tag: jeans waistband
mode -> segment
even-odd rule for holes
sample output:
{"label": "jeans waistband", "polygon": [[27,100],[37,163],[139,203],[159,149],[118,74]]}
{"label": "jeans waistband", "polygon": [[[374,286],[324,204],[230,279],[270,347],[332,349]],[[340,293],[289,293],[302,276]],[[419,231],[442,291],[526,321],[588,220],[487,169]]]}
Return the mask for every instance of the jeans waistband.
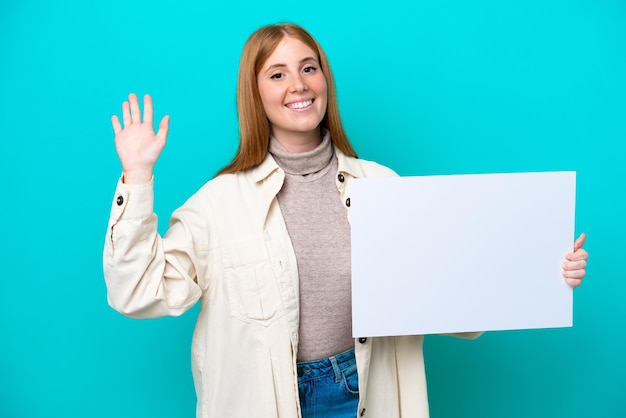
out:
{"label": "jeans waistband", "polygon": [[322,359],[297,363],[297,371],[299,380],[308,380],[326,376],[333,373],[335,374],[336,381],[341,380],[341,372],[346,369],[355,365],[356,363],[354,348],[352,348],[346,351],[330,357]]}

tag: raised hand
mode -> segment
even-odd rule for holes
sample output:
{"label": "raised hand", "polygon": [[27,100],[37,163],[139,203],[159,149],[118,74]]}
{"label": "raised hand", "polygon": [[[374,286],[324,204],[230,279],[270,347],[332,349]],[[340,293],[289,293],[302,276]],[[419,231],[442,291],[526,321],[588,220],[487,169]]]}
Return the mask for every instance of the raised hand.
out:
{"label": "raised hand", "polygon": [[123,129],[117,115],[113,115],[111,120],[115,136],[115,146],[123,168],[123,182],[128,183],[143,183],[151,180],[154,166],[165,144],[169,126],[169,116],[164,116],[160,122],[158,130],[155,135],[153,124],[153,112],[152,99],[147,93],[144,97],[144,113],[142,121],[137,95],[130,93],[127,100],[122,103]]}
{"label": "raised hand", "polygon": [[588,254],[586,250],[582,248],[583,245],[586,239],[586,236],[583,232],[576,240],[574,244],[574,248],[573,252],[566,254],[566,260],[563,265],[563,275],[566,281],[572,288],[576,288],[581,284],[583,279],[586,274],[585,267],[586,269],[586,261],[588,258]]}

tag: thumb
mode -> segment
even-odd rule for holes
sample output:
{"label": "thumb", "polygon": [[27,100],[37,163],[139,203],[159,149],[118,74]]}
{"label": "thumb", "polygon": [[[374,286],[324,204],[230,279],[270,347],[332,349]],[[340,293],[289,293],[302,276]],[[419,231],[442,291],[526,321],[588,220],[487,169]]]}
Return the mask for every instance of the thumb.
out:
{"label": "thumb", "polygon": [[584,244],[586,239],[586,235],[585,233],[581,233],[579,237],[575,240],[574,245],[574,251],[576,251],[580,249]]}
{"label": "thumb", "polygon": [[169,115],[165,115],[162,119],[159,124],[158,130],[156,134],[156,137],[159,142],[165,143],[168,134],[169,128],[169,119],[170,119]]}

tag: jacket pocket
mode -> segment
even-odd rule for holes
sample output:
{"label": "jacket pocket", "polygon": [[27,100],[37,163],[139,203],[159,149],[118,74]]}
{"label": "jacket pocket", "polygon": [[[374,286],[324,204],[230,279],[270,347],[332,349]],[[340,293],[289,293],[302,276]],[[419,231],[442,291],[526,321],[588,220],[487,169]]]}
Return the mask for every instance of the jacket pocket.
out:
{"label": "jacket pocket", "polygon": [[271,260],[269,257],[265,242],[261,237],[224,243],[222,247],[222,252],[224,263],[224,280],[232,315],[236,318],[246,322],[254,323],[266,326],[284,315],[284,309]]}

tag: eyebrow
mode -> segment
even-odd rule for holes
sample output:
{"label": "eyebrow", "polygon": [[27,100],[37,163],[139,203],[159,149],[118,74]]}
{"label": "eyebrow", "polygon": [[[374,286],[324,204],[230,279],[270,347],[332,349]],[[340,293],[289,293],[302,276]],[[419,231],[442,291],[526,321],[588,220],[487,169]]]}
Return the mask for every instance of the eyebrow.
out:
{"label": "eyebrow", "polygon": [[[264,72],[266,73],[273,69],[278,68],[287,67],[287,65],[283,63],[277,63],[269,66]],[[301,65],[306,62],[309,61],[314,61],[318,63],[319,63],[318,59],[312,56],[302,58],[299,63]]]}

